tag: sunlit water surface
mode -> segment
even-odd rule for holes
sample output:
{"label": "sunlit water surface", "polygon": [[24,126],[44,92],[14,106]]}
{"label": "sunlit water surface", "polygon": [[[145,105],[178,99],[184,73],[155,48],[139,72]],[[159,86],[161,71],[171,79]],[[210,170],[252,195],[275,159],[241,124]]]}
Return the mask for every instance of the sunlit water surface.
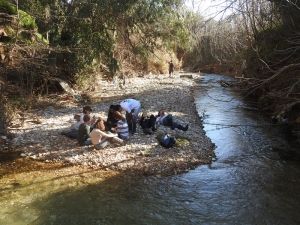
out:
{"label": "sunlit water surface", "polygon": [[290,148],[285,136],[283,128],[270,123],[258,110],[244,103],[236,89],[220,87],[219,80],[230,79],[219,75],[206,75],[199,82],[199,86],[195,91],[196,105],[200,116],[203,116],[203,121],[207,134],[216,145],[216,160],[210,165],[201,166],[185,174],[167,177],[147,177],[125,176],[107,171],[102,173],[84,172],[68,175],[58,171],[45,171],[10,174],[0,180],[0,224],[11,225],[32,224],[43,225],[52,224],[56,225],[65,224],[163,224],[300,224],[300,166],[299,161],[282,159],[274,149],[285,149]]}

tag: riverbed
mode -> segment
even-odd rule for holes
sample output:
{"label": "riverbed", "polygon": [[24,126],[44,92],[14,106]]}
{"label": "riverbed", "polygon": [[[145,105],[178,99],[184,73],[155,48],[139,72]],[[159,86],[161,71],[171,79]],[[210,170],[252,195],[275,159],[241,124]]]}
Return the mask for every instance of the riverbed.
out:
{"label": "riverbed", "polygon": [[70,173],[68,168],[54,168],[50,170],[27,171],[11,174],[1,181],[0,204],[0,224],[16,225],[21,224],[39,225],[50,224],[148,224],[277,224],[300,224],[298,213],[300,205],[300,162],[292,158],[283,158],[281,149],[293,148],[285,136],[284,127],[272,123],[269,118],[257,109],[254,104],[241,97],[239,87],[233,88],[220,86],[221,79],[230,82],[232,78],[213,74],[205,74],[197,82],[199,87],[194,90],[196,108],[203,123],[207,135],[216,145],[216,157],[210,165],[203,165],[180,175],[164,176],[140,176],[133,174],[126,174],[109,170],[105,171],[83,168],[77,173]]}

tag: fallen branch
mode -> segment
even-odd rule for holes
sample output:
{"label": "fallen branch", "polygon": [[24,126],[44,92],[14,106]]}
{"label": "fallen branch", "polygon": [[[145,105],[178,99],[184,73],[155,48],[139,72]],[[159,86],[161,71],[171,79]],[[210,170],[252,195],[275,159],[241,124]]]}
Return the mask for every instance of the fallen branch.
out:
{"label": "fallen branch", "polygon": [[300,66],[300,63],[296,63],[298,64],[291,64],[287,66],[282,67],[282,68],[273,75],[267,79],[263,80],[262,83],[261,83],[255,88],[246,95],[247,96],[249,95],[260,87],[264,84],[265,84],[279,75],[286,70],[290,68]]}

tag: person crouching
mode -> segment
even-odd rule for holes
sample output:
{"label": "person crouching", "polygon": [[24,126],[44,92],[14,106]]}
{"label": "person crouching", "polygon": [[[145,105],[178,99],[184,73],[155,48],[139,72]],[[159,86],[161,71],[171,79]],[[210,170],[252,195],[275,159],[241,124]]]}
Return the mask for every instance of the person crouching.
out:
{"label": "person crouching", "polygon": [[[154,115],[151,115],[150,118],[147,114],[147,112],[143,112],[139,122],[140,122],[140,126],[142,127],[144,133],[147,134],[152,134],[152,133],[153,132],[157,130],[155,127],[155,121],[156,123]],[[152,132],[149,130],[152,129]]]}

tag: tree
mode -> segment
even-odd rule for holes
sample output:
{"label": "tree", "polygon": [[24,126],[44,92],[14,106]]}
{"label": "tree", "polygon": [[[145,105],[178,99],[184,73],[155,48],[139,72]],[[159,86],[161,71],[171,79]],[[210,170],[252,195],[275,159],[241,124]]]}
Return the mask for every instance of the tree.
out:
{"label": "tree", "polygon": [[110,0],[74,0],[70,1],[62,0],[25,0],[19,3],[18,7],[26,11],[35,19],[39,33],[50,43],[45,49],[49,54],[47,62],[48,66],[57,68],[51,76],[67,79],[73,82],[97,73],[98,70],[104,69],[108,68],[111,76],[113,76],[122,64],[121,60],[126,60],[126,57],[122,56],[116,52],[120,45],[129,50],[138,61],[144,63],[147,59],[149,54],[153,53],[155,48],[163,46],[175,49],[177,47],[187,46],[187,32],[183,24],[181,16],[178,12],[182,4],[182,0],[174,0],[170,1],[164,0],[128,0],[124,1]]}

